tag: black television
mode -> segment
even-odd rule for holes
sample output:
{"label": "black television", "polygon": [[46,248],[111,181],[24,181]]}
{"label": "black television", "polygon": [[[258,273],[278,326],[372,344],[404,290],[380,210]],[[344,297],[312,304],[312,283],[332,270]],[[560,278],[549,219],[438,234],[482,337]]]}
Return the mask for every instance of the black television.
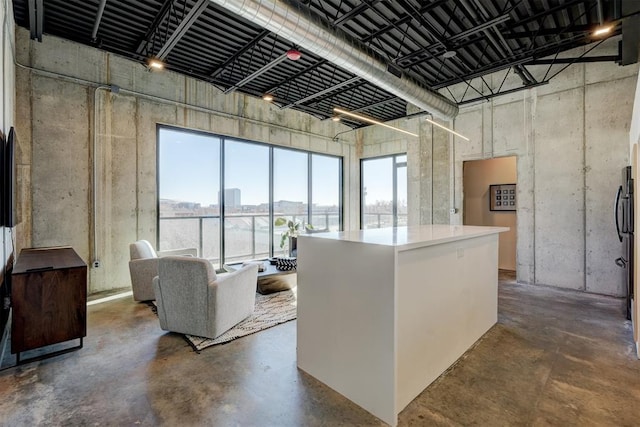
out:
{"label": "black television", "polygon": [[5,220],[5,170],[6,168],[4,159],[5,155],[6,141],[7,139],[5,134],[0,130],[0,227],[4,226]]}
{"label": "black television", "polygon": [[15,128],[11,127],[6,139],[6,143],[4,147],[4,169],[3,174],[4,178],[2,200],[3,225],[6,227],[13,227],[20,222],[20,217],[18,212],[16,186],[16,160],[17,140]]}

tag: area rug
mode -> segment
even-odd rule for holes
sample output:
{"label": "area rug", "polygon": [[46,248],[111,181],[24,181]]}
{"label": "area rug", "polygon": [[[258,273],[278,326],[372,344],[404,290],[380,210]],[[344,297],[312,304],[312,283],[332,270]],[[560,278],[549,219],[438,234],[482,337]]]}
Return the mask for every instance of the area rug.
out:
{"label": "area rug", "polygon": [[256,300],[255,311],[251,316],[223,334],[215,339],[195,336],[185,334],[184,336],[188,343],[197,351],[203,350],[208,347],[229,342],[238,338],[252,334],[295,319],[297,315],[296,287],[291,290],[288,290],[266,295],[256,294]]}

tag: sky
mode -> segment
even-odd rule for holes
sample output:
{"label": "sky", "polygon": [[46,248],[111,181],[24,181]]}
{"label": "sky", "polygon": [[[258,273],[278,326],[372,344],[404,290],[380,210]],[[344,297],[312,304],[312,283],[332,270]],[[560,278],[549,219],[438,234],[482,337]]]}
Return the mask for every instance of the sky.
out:
{"label": "sky", "polygon": [[[217,204],[220,181],[220,140],[217,136],[165,128],[160,129],[160,198],[199,203],[204,206]],[[226,166],[225,175],[225,188],[240,188],[242,205],[255,205],[268,202],[269,169],[269,149],[267,145],[249,143],[227,138],[225,149]],[[299,151],[276,148],[274,152],[274,200],[307,201],[307,154]],[[339,192],[338,159],[326,156],[313,155],[312,180],[313,203],[319,205],[337,205]],[[392,199],[392,157],[366,161],[363,173],[366,190],[366,202],[384,201]],[[406,168],[400,168],[399,199],[406,201]]]}

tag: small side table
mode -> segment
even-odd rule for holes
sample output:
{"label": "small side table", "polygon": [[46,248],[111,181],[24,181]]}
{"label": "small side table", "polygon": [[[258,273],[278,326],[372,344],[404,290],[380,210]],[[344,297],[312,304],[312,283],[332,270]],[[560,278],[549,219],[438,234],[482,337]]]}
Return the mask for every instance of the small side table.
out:
{"label": "small side table", "polygon": [[[81,348],[86,335],[87,265],[71,247],[55,247],[53,248],[31,248],[22,250],[13,269],[11,290],[12,306],[11,352],[16,354],[17,364],[25,363],[64,353]],[[53,352],[26,360],[20,360],[20,353],[26,351],[74,339],[80,339],[78,346]]]}

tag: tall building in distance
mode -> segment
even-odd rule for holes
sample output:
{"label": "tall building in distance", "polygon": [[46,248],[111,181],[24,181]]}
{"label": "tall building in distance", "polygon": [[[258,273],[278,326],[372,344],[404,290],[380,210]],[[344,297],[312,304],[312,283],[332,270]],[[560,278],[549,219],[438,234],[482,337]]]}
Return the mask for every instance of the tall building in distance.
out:
{"label": "tall building in distance", "polygon": [[224,206],[228,209],[240,209],[242,205],[241,204],[241,190],[237,188],[229,188],[224,190]]}

